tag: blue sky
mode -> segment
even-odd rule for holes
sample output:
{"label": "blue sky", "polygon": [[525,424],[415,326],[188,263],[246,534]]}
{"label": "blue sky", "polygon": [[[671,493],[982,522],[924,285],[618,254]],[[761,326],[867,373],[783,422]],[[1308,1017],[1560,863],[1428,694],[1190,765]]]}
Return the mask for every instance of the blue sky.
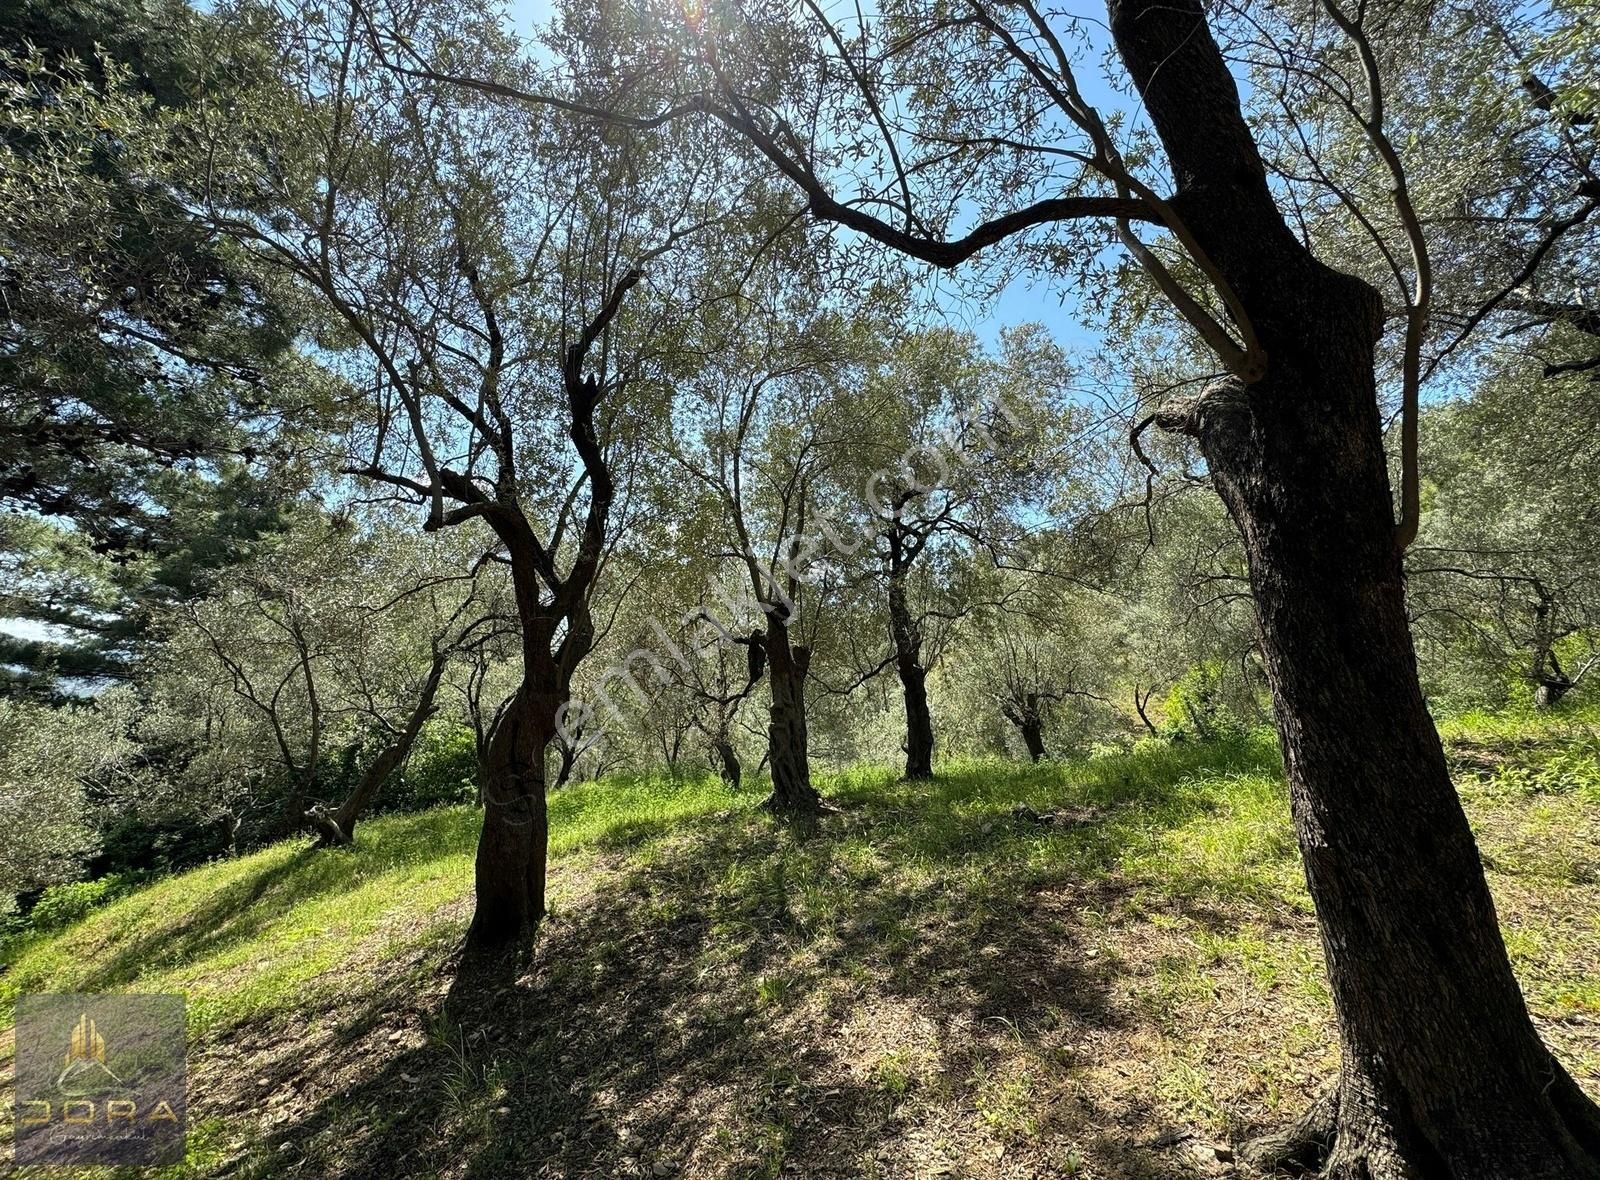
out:
{"label": "blue sky", "polygon": [[981,300],[958,295],[948,281],[942,284],[939,302],[951,324],[970,329],[982,339],[993,342],[1001,328],[1027,322],[1037,322],[1046,325],[1060,344],[1072,348],[1087,349],[1097,346],[1101,336],[1096,330],[1086,327],[1078,310],[1079,295],[1066,282],[1056,285],[1019,278],[1006,285],[995,298]]}
{"label": "blue sky", "polygon": [[[1100,341],[1099,332],[1085,327],[1078,310],[1078,295],[1066,281],[1058,285],[1021,278],[1011,281],[996,296],[980,298],[963,292],[960,278],[941,275],[931,281],[937,303],[951,324],[973,331],[981,339],[993,343],[1001,328],[1027,322],[1043,322],[1062,345],[1076,349],[1093,349]],[[1127,98],[1110,87],[1097,63],[1102,44],[1096,44],[1079,67],[1078,81],[1085,98],[1105,115],[1128,106]],[[549,19],[553,8],[548,0],[509,0],[508,11],[516,33],[526,36]],[[1090,31],[1104,41],[1104,8],[1088,2],[1081,7]]]}

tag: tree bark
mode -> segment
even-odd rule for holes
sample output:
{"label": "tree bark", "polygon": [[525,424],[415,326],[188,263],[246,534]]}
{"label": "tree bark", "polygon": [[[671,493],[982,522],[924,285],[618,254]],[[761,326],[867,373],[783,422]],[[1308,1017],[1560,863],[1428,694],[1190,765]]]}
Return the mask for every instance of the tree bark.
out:
{"label": "tree bark", "polygon": [[1014,699],[1002,704],[1002,714],[1017,728],[1032,762],[1036,763],[1048,755],[1043,739],[1044,718],[1042,714],[1039,693],[1027,692],[1019,702]]}
{"label": "tree bark", "polygon": [[307,800],[315,786],[315,778],[298,771],[291,771],[289,788],[285,796],[280,815],[279,823],[283,832],[291,835],[302,830],[305,824],[307,815]]}
{"label": "tree bark", "polygon": [[1134,691],[1134,701],[1138,717],[1150,736],[1159,738],[1159,729],[1153,722],[1148,712],[1148,706],[1156,691],[1158,686],[1153,684],[1141,693],[1139,685],[1135,682]]}
{"label": "tree bark", "polygon": [[557,773],[553,784],[555,788],[563,787],[568,783],[576,760],[577,748],[575,744],[566,742],[557,741]]}
{"label": "tree bark", "polygon": [[932,762],[935,742],[926,686],[927,669],[914,665],[898,665],[904,696],[907,724],[905,777],[909,780],[927,781],[933,778]]}
{"label": "tree bark", "polygon": [[483,768],[484,818],[475,864],[476,907],[467,938],[468,947],[479,950],[512,945],[528,937],[544,916],[548,824],[545,774],[546,752],[555,735],[558,702],[553,695],[538,693],[525,681],[493,727]]}
{"label": "tree bark", "polygon": [[739,788],[741,780],[741,767],[736,750],[729,740],[723,738],[713,742],[713,749],[717,757],[720,779],[731,789]]}
{"label": "tree bark", "polygon": [[1572,687],[1571,682],[1562,676],[1561,678],[1546,678],[1537,685],[1534,695],[1534,706],[1541,711],[1555,708]]}
{"label": "tree bark", "polygon": [[1534,703],[1537,710],[1553,709],[1574,685],[1563,669],[1554,648],[1555,640],[1549,627],[1549,617],[1553,602],[1541,584],[1535,584],[1543,599],[1536,609],[1536,625],[1538,632],[1532,678],[1535,684]]}
{"label": "tree bark", "polygon": [[789,816],[816,814],[824,810],[820,796],[810,783],[804,696],[804,685],[811,654],[807,647],[791,645],[787,626],[776,617],[768,616],[764,643],[771,701],[769,716],[769,756],[773,785],[772,793],[761,807],[778,815]]}
{"label": "tree bark", "polygon": [[1476,848],[1422,695],[1405,609],[1403,577],[1373,372],[1383,309],[1372,289],[1319,263],[1293,236],[1278,213],[1236,91],[1196,0],[1111,0],[1112,31],[1164,145],[1179,187],[1172,204],[1243,303],[1268,358],[1266,377],[1247,386],[1229,380],[1159,413],[1158,425],[1195,436],[1244,542],[1289,786],[1295,829],[1321,929],[1343,1060],[1318,1154],[1326,1176],[1380,1180],[1422,1177],[1543,1178],[1600,1176],[1600,1115],[1541,1043],[1513,976]]}
{"label": "tree bark", "polygon": [[310,818],[319,832],[319,846],[349,845],[353,842],[355,826],[390,776],[408,757],[426,721],[437,712],[435,700],[447,661],[442,655],[436,657],[414,707],[404,727],[387,746],[382,749],[336,812],[330,816],[318,810],[312,812]]}
{"label": "tree bark", "polygon": [[1031,762],[1037,763],[1046,756],[1047,752],[1042,737],[1042,723],[1036,719],[1031,719],[1023,723],[1019,728],[1030,758]]}
{"label": "tree bark", "polygon": [[583,373],[589,350],[600,339],[643,272],[635,267],[613,284],[609,299],[565,350],[562,374],[570,414],[568,435],[587,475],[590,500],[571,565],[562,577],[516,500],[499,502],[485,516],[506,547],[521,636],[523,677],[519,688],[494,725],[482,767],[484,816],[475,865],[476,906],[466,939],[469,953],[492,952],[515,945],[533,933],[544,915],[548,845],[547,752],[558,731],[558,710],[568,699],[574,670],[593,648],[596,633],[588,604],[602,565],[615,486],[596,427],[595,412],[601,398],[611,391],[595,373]]}
{"label": "tree bark", "polygon": [[903,690],[907,731],[905,744],[906,762],[905,778],[912,780],[928,780],[932,778],[932,760],[934,749],[934,735],[926,687],[927,669],[921,665],[921,635],[908,606],[903,579],[891,574],[888,591],[888,603],[891,634],[895,649],[895,665]]}
{"label": "tree bark", "polygon": [[[1328,357],[1288,388],[1271,377],[1248,390],[1220,387],[1188,411],[1218,486],[1245,538],[1299,844],[1322,935],[1343,1053],[1327,1176],[1543,1177],[1600,1175],[1600,1119],[1537,1037],[1509,963],[1475,845],[1422,697],[1406,616],[1370,363]],[[1333,305],[1331,289],[1318,302],[1325,312]]]}

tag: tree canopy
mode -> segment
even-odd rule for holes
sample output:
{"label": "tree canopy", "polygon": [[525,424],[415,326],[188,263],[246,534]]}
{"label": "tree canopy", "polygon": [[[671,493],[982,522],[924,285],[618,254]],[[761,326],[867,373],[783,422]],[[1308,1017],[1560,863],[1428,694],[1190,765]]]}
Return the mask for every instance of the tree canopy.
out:
{"label": "tree canopy", "polygon": [[[755,791],[785,840],[850,820],[828,776],[884,766],[909,807],[931,803],[956,759],[1055,760],[1277,739],[1307,892],[1318,922],[1339,1053],[1322,1096],[1292,1124],[1241,1148],[1246,1163],[1350,1178],[1600,1176],[1600,1112],[1531,1019],[1436,722],[1480,708],[1550,716],[1585,708],[1600,680],[1595,297],[1600,41],[1580,4],[1313,0],[1276,5],[1110,0],[1105,16],[1022,1],[561,4],[534,29],[495,7],[426,0],[24,1],[0,25],[0,563],[3,876],[19,913],[78,876],[161,872],[283,838],[359,848],[374,811],[476,806],[474,902],[458,976],[542,950],[553,797],[576,784],[714,774],[732,800]],[[1019,798],[1014,818],[1049,830],[1058,820]],[[1015,318],[1019,291],[1054,299]]]}

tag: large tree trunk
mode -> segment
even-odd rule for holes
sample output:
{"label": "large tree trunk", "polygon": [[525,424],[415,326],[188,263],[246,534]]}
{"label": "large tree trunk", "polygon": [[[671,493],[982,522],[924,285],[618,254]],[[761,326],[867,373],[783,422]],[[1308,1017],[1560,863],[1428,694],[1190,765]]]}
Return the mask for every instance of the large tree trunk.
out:
{"label": "large tree trunk", "polygon": [[[1333,355],[1288,387],[1271,378],[1244,391],[1223,386],[1187,410],[1219,487],[1244,536],[1288,776],[1295,827],[1319,921],[1344,1055],[1337,1090],[1317,1116],[1335,1112],[1327,1175],[1345,1178],[1599,1176],[1600,1119],[1538,1039],[1511,970],[1477,852],[1420,689],[1406,614],[1369,359],[1358,349],[1339,366]],[[1332,291],[1316,302],[1328,314]]]}
{"label": "large tree trunk", "polygon": [[547,748],[555,735],[557,702],[553,695],[535,692],[526,681],[493,726],[483,770],[484,818],[475,865],[476,907],[467,938],[469,949],[488,949],[518,943],[536,928],[545,910],[545,882],[548,829],[545,770]]}
{"label": "large tree trunk", "polygon": [[902,686],[905,706],[907,733],[905,744],[906,762],[905,778],[913,780],[928,780],[932,778],[932,760],[934,749],[934,735],[926,687],[927,669],[921,665],[921,644],[917,626],[907,603],[903,581],[891,576],[888,593],[890,628],[895,650],[897,673]]}
{"label": "large tree trunk", "polygon": [[809,648],[791,645],[787,627],[775,618],[769,618],[765,636],[766,663],[771,697],[769,729],[769,756],[773,785],[772,793],[762,805],[765,809],[784,816],[814,814],[823,810],[820,796],[810,783],[804,698],[804,684],[810,661]]}
{"label": "large tree trunk", "polygon": [[1379,1179],[1600,1177],[1600,1115],[1544,1047],[1531,1022],[1506,953],[1476,848],[1421,693],[1410,634],[1373,373],[1382,307],[1369,287],[1320,265],[1290,233],[1276,209],[1234,88],[1196,0],[1111,0],[1113,33],[1164,143],[1179,185],[1174,205],[1245,306],[1269,360],[1265,378],[1247,386],[1228,381],[1160,413],[1159,425],[1195,436],[1244,540],[1300,849],[1321,930],[1343,1055],[1336,1086],[1297,1146],[1324,1161],[1327,1176]]}
{"label": "large tree trunk", "polygon": [[367,810],[388,778],[408,757],[425,723],[437,711],[435,700],[446,664],[442,657],[435,660],[406,724],[393,741],[381,750],[336,812],[330,816],[315,809],[309,817],[319,832],[319,846],[347,845],[353,842],[354,829],[360,816]]}

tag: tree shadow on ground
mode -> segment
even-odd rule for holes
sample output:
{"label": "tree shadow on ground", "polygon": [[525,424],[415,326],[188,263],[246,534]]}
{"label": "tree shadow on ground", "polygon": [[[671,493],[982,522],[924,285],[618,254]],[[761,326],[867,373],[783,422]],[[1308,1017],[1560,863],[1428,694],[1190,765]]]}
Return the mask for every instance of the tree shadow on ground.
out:
{"label": "tree shadow on ground", "polygon": [[[320,849],[308,842],[281,851],[280,858],[261,868],[252,867],[207,896],[198,896],[208,869],[172,880],[132,899],[137,908],[123,910],[127,923],[113,929],[112,945],[83,958],[95,965],[75,985],[86,991],[113,990],[133,982],[152,968],[168,964],[199,962],[256,941],[268,928],[310,902],[351,889],[352,880],[399,868],[420,866],[463,854],[478,821],[467,808],[385,818],[358,835],[356,846]],[[189,890],[182,896],[161,893],[162,888]]]}
{"label": "tree shadow on ground", "polygon": [[[301,1054],[283,1056],[267,1074],[271,1089],[295,1091],[265,1137],[227,1170],[242,1175],[413,1176],[1046,1176],[1072,1173],[1156,1178],[1194,1174],[1153,1140],[1164,1129],[1107,1102],[1076,1079],[1078,1048],[1148,1017],[1111,997],[1118,964],[1094,953],[1094,922],[1123,902],[1135,884],[1096,872],[1079,875],[1070,856],[1044,874],[1021,854],[1042,839],[1080,840],[1097,867],[1120,840],[1186,812],[1153,806],[1137,826],[1112,813],[1088,820],[1078,834],[890,808],[831,816],[802,836],[739,812],[675,825],[672,834],[607,870],[583,899],[549,919],[529,960],[475,961],[423,997],[390,991],[349,1012],[329,1006],[337,1029],[322,1049],[334,1070]],[[385,1052],[385,1030],[409,999],[428,1034]],[[1219,929],[1231,919],[1189,898],[1168,903]],[[314,1092],[298,1081],[314,1071],[343,1080]],[[958,787],[930,805],[947,813],[964,806]],[[1000,869],[1015,852],[1020,864],[1010,877]]]}

